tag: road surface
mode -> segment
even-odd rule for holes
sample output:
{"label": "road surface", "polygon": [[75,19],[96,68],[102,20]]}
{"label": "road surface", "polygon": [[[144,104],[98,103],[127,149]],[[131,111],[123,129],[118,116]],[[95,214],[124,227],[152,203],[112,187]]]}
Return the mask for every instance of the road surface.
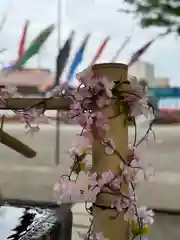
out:
{"label": "road surface", "polygon": [[[11,150],[5,146],[1,145],[0,146],[1,157],[0,164],[5,164],[9,165],[13,164],[17,165],[18,164],[29,165],[50,166],[54,164],[55,152],[55,128],[50,125],[42,125],[40,132],[35,134],[35,136],[25,135],[25,131],[23,125],[14,124],[6,124],[4,128],[8,133],[22,141],[30,146],[37,151],[37,156],[32,159],[28,159]],[[180,126],[154,126],[153,129],[156,135],[156,141],[152,140],[154,139],[151,133],[149,137],[149,142],[145,143],[141,146],[141,153],[144,160],[154,165],[156,171],[163,173],[173,172],[179,174],[180,170]],[[70,160],[67,153],[68,149],[71,145],[76,139],[76,134],[80,133],[80,127],[71,125],[61,125],[60,149],[61,155],[60,160],[59,158],[60,163],[70,164]],[[129,137],[131,143],[133,139],[133,128],[129,128]],[[146,129],[138,128],[138,135],[142,136]]]}
{"label": "road surface", "polygon": [[[76,134],[80,132],[80,128],[78,126],[66,125],[61,125],[60,156],[60,164],[57,169],[54,163],[55,161],[55,127],[48,125],[41,125],[41,131],[34,136],[25,135],[24,127],[21,125],[6,124],[4,130],[11,134],[30,146],[37,151],[37,155],[35,158],[31,159],[26,158],[6,147],[7,146],[0,145],[0,151],[1,155],[0,164],[0,185],[3,189],[3,192],[9,196],[10,193],[18,195],[19,194],[23,194],[30,197],[33,194],[39,199],[43,198],[52,199],[52,192],[48,193],[47,189],[51,189],[54,182],[62,172],[66,171],[72,162],[67,152],[72,143],[76,140]],[[180,126],[155,126],[154,130],[156,134],[156,141],[154,141],[152,137],[149,138],[149,142],[141,146],[141,154],[146,162],[153,164],[156,174],[149,184],[142,183],[139,189],[140,201],[144,202],[150,206],[178,208],[180,209],[180,202],[176,199],[180,199],[180,191],[176,191],[180,186]],[[39,189],[43,187],[44,184],[46,191],[38,197]],[[129,128],[129,139],[133,140],[133,128]],[[145,128],[139,128],[138,132],[139,136],[144,134]],[[34,189],[35,193],[30,193]],[[171,194],[169,194],[168,189],[169,189]]]}

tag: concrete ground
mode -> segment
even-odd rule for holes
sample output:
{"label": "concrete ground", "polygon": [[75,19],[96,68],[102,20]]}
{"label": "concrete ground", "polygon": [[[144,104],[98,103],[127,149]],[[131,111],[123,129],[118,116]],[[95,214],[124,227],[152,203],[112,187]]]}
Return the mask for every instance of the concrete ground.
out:
{"label": "concrete ground", "polygon": [[[16,137],[37,151],[37,157],[30,159],[26,158],[6,147],[7,146],[0,145],[0,151],[1,155],[0,164],[0,187],[4,195],[8,197],[34,198],[35,199],[53,200],[52,191],[52,186],[60,174],[66,172],[71,162],[67,152],[68,149],[76,138],[76,134],[81,130],[78,126],[61,125],[60,154],[60,163],[56,168],[55,163],[55,128],[49,125],[42,125],[40,133],[38,133],[33,137],[24,134],[24,128],[20,125],[7,124],[5,127],[5,131]],[[156,142],[150,137],[148,143],[141,146],[142,154],[146,162],[153,164],[156,174],[149,183],[142,183],[138,190],[141,202],[153,207],[180,209],[180,202],[177,200],[180,199],[180,191],[178,191],[180,184],[180,162],[179,158],[180,154],[180,127],[159,127],[153,127],[156,134]],[[133,130],[131,127],[129,130],[130,139],[132,139],[133,134]],[[142,135],[145,130],[141,129],[139,131],[139,135]],[[41,192],[40,196],[38,196],[38,192]]]}
{"label": "concrete ground", "polygon": [[[54,162],[55,156],[55,128],[48,125],[42,125],[41,131],[33,137],[24,134],[24,128],[19,125],[6,124],[4,129],[9,133],[26,143],[37,151],[37,156],[31,160],[24,157],[4,146],[0,144],[0,151],[1,155],[0,164],[0,188],[5,198],[20,198],[47,201],[54,201],[52,190],[54,182],[57,180],[59,175],[66,172],[71,162],[68,156],[67,151],[80,129],[78,126],[61,125],[60,156],[60,164],[56,167]],[[154,128],[156,135],[156,143],[151,137],[148,143],[141,146],[142,153],[146,161],[153,164],[155,169],[156,173],[150,183],[146,184],[142,183],[138,190],[139,197],[139,201],[143,204],[156,208],[180,209],[180,174],[179,176],[180,168],[180,126],[159,126]],[[157,215],[156,221],[149,239],[155,240],[168,239],[176,240],[180,238],[180,216]],[[79,213],[74,210],[74,217],[80,216],[80,227],[76,218],[73,233],[73,239],[80,240],[77,230],[83,231],[86,230],[85,221],[83,220],[84,212]],[[134,129],[130,128],[129,131],[130,139],[132,139]],[[144,130],[142,127],[139,131],[139,135],[142,135]]]}

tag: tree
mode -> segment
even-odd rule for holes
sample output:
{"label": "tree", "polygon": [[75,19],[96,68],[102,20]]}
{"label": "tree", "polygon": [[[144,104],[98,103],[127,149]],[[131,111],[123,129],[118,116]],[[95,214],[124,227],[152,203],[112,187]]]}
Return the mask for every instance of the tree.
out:
{"label": "tree", "polygon": [[118,12],[123,12],[132,13],[136,15],[138,17],[140,17],[140,22],[142,27],[152,27],[154,26],[167,29],[168,32],[177,32],[178,35],[180,35],[180,1],[178,0],[124,0],[124,2],[129,4],[130,5],[130,9],[118,9]]}

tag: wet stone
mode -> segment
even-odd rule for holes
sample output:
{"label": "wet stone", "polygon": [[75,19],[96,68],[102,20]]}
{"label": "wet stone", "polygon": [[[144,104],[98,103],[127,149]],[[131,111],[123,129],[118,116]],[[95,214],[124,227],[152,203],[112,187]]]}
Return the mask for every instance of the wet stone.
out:
{"label": "wet stone", "polygon": [[[28,207],[30,206],[24,207],[18,207],[7,205],[5,205],[0,207],[0,240],[28,240],[35,239],[37,240],[46,239],[45,236],[49,236],[49,237],[54,234],[53,231],[57,227],[58,223],[58,219],[56,213],[56,211],[51,209],[44,209],[33,207]],[[51,238],[54,239],[56,238]]]}

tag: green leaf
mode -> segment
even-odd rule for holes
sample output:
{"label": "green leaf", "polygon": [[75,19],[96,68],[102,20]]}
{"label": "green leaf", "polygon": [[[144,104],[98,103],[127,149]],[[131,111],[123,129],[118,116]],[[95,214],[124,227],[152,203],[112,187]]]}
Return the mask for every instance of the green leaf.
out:
{"label": "green leaf", "polygon": [[138,235],[145,235],[149,233],[150,231],[150,229],[146,223],[142,228],[140,228],[138,227],[136,222],[134,221],[132,221],[131,226],[131,230],[133,234],[133,235],[137,236]]}
{"label": "green leaf", "polygon": [[145,235],[149,233],[150,232],[150,228],[149,227],[145,227],[141,229],[141,235]]}
{"label": "green leaf", "polygon": [[169,26],[168,27],[173,25],[173,22],[171,20],[163,18],[163,17],[159,15],[159,16],[153,18],[147,17],[146,19],[146,17],[142,19],[141,23],[142,27],[148,27],[156,25],[157,26],[165,27]]}
{"label": "green leaf", "polygon": [[[156,27],[163,28],[172,29],[174,33],[175,30],[180,36],[179,30],[180,26],[180,0],[124,0],[125,3],[129,4],[130,8],[135,10],[131,11],[128,12],[132,12],[140,19],[140,23],[141,27],[146,28],[155,26]],[[127,10],[129,10],[128,7]]]}

